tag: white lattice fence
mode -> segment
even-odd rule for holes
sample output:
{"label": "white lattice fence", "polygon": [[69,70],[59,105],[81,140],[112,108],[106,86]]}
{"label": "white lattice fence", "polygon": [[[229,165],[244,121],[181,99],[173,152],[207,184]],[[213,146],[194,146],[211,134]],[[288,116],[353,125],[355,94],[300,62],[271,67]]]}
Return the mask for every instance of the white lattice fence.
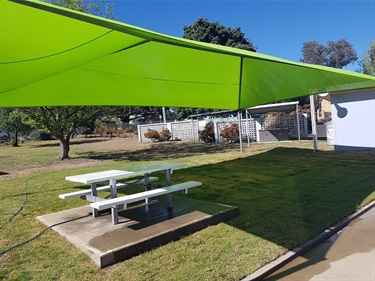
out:
{"label": "white lattice fence", "polygon": [[138,133],[139,141],[142,142],[151,142],[152,140],[148,138],[147,139],[144,135],[147,131],[148,129],[155,130],[159,132],[161,132],[163,129],[168,128],[168,124],[166,123],[153,123],[155,124],[139,125],[138,128]]}
{"label": "white lattice fence", "polygon": [[[243,119],[241,123],[242,127],[242,139],[247,140],[247,136],[249,135],[249,140],[252,141],[256,141],[256,129],[255,120],[252,118],[248,119]],[[225,129],[225,127],[229,126],[234,123],[238,124],[238,121],[234,121],[228,122],[223,121],[221,122],[217,122],[216,124],[218,140],[222,143],[223,139],[221,136],[221,132]]]}
{"label": "white lattice fence", "polygon": [[[297,119],[295,115],[281,115],[283,116],[279,116],[265,117],[260,119],[261,121],[261,126],[262,130],[265,129],[288,129],[289,131],[289,137],[297,139],[298,137]],[[305,116],[301,114],[299,116],[301,138],[307,138],[307,120]]]}
{"label": "white lattice fence", "polygon": [[138,126],[138,134],[140,142],[150,142],[150,139],[144,137],[144,135],[147,131],[149,129],[158,131],[160,133],[163,129],[168,128],[170,132],[173,139],[178,139],[186,141],[194,141],[198,140],[199,136],[198,131],[198,121],[183,121],[179,122],[165,123],[160,123],[141,125]]}
{"label": "white lattice fence", "polygon": [[177,139],[189,141],[194,141],[198,140],[199,135],[198,134],[198,121],[184,121],[180,122],[175,122],[171,123],[171,129],[172,139]]}
{"label": "white lattice fence", "polygon": [[[173,139],[180,139],[186,141],[197,141],[199,138],[199,131],[205,126],[201,124],[199,129],[198,121],[194,120],[194,121],[189,120],[185,121],[168,123],[160,123],[141,125],[138,126],[138,134],[140,142],[149,142],[151,140],[144,137],[144,133],[149,129],[155,130],[159,132],[166,128],[170,130]],[[289,129],[289,134],[291,138],[298,139],[298,134],[295,115],[286,115],[282,116],[267,117],[258,119],[257,120],[262,124],[261,129],[274,129],[285,128]],[[249,129],[249,141],[257,141],[257,134],[256,121],[254,118],[242,119],[242,139],[247,141],[248,131]],[[219,142],[223,141],[223,139],[220,135],[226,126],[229,126],[233,123],[237,123],[236,119],[231,119],[227,121],[221,119],[220,121],[214,120],[216,131],[216,136]],[[301,138],[307,138],[307,118],[301,114],[299,118],[300,122],[300,126]]]}

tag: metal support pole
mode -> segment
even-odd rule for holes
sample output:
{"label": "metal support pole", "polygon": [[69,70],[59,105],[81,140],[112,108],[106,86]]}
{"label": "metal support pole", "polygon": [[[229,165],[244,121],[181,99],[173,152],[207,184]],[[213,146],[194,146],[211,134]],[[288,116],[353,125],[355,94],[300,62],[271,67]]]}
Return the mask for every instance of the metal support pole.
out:
{"label": "metal support pole", "polygon": [[194,143],[195,141],[195,136],[194,125],[194,121],[192,117],[191,120],[191,127],[192,139]]}
{"label": "metal support pole", "polygon": [[[172,171],[173,170],[170,169],[166,170],[166,186],[170,186],[171,184],[171,175]],[[172,209],[173,207],[172,198],[172,194],[170,193],[167,194],[168,200],[168,209]]]}
{"label": "metal support pole", "polygon": [[250,131],[249,124],[251,116],[248,112],[248,110],[246,110],[246,121],[247,137],[247,141],[249,147],[250,145]]}
{"label": "metal support pole", "polygon": [[165,107],[162,107],[163,121],[163,123],[167,123],[166,118],[166,114]]}
{"label": "metal support pole", "polygon": [[312,133],[314,148],[314,152],[317,152],[318,150],[317,134],[316,117],[315,106],[315,102],[314,95],[310,95],[310,105],[311,117],[312,129]]}
{"label": "metal support pole", "polygon": [[240,152],[243,153],[243,149],[242,136],[242,124],[241,111],[239,108],[238,112],[238,116],[239,128],[239,134],[240,148]]}
{"label": "metal support pole", "polygon": [[[97,196],[97,185],[96,183],[92,183],[91,186],[91,196]],[[92,208],[92,213],[93,217],[97,217],[98,215],[98,210],[94,208]]]}
{"label": "metal support pole", "polygon": [[300,123],[299,114],[298,105],[297,103],[296,106],[296,118],[297,126],[298,140],[301,140]]}
{"label": "metal support pole", "polygon": [[214,119],[214,131],[215,143],[219,143],[219,134],[217,125],[217,121],[215,117]]}
{"label": "metal support pole", "polygon": [[109,182],[111,193],[111,198],[116,198],[117,196],[117,190],[116,183],[116,179],[111,179]]}

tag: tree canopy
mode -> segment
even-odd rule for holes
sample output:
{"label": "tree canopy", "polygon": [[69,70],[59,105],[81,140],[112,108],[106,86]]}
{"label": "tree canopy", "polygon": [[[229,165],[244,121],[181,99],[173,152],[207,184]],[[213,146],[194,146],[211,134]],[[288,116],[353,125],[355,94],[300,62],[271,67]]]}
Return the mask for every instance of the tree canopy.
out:
{"label": "tree canopy", "polygon": [[114,12],[113,13],[114,9],[115,8],[113,3],[105,3],[105,0],[96,1],[90,0],[42,0],[56,5],[65,7],[70,9],[75,10],[82,12],[104,17],[111,19],[115,19]]}
{"label": "tree canopy", "polygon": [[0,108],[0,129],[14,134],[13,142],[13,146],[17,147],[18,145],[18,134],[24,132],[32,127],[26,122],[26,117],[19,109],[9,108]]}
{"label": "tree canopy", "polygon": [[362,72],[369,75],[375,76],[375,40],[373,40],[369,45],[369,49],[364,53],[362,59],[360,63],[361,68],[361,72]]}
{"label": "tree canopy", "polygon": [[29,108],[21,108],[21,111],[34,121],[39,128],[47,129],[48,131],[60,141],[60,160],[69,159],[70,141],[77,128],[81,126],[88,126],[97,118],[103,114],[103,107],[82,107],[51,107]]}
{"label": "tree canopy", "polygon": [[197,41],[227,46],[246,50],[253,51],[257,51],[253,44],[249,39],[245,38],[245,34],[242,32],[240,27],[233,28],[229,27],[223,26],[217,22],[209,22],[208,19],[199,18],[196,22],[189,26],[183,26],[184,33],[183,38],[189,39]]}
{"label": "tree canopy", "polygon": [[302,50],[303,57],[301,58],[301,62],[320,65],[337,68],[341,69],[351,63],[353,63],[358,59],[357,54],[352,45],[344,39],[341,39],[336,42],[330,41],[325,45],[315,41],[304,42]]}

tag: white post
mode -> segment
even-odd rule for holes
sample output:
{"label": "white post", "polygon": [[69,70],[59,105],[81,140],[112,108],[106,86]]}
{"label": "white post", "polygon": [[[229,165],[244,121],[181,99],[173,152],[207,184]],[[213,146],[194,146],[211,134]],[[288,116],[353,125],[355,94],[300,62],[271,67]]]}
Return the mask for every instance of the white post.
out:
{"label": "white post", "polygon": [[314,95],[310,95],[310,105],[311,117],[312,129],[312,133],[314,148],[314,152],[317,152],[318,150],[317,135],[316,120],[315,103]]}
{"label": "white post", "polygon": [[250,145],[250,137],[249,124],[251,116],[252,115],[249,115],[247,108],[246,110],[246,123],[247,127],[246,125],[247,133],[247,141],[249,147]]}
{"label": "white post", "polygon": [[194,121],[192,116],[191,118],[191,129],[193,142],[195,142],[195,136],[194,125]]}
{"label": "white post", "polygon": [[213,122],[214,120],[214,129],[215,143],[219,143],[219,134],[217,124],[217,120],[214,116]]}
{"label": "white post", "polygon": [[296,118],[297,126],[298,140],[301,140],[300,134],[301,136],[300,129],[300,122],[299,115],[298,104],[296,104]]}
{"label": "white post", "polygon": [[243,150],[242,135],[242,124],[241,115],[241,111],[239,108],[238,112],[238,116],[239,128],[239,133],[240,147],[240,151],[242,154]]}
{"label": "white post", "polygon": [[163,123],[167,123],[166,118],[166,116],[165,107],[162,107],[163,121]]}

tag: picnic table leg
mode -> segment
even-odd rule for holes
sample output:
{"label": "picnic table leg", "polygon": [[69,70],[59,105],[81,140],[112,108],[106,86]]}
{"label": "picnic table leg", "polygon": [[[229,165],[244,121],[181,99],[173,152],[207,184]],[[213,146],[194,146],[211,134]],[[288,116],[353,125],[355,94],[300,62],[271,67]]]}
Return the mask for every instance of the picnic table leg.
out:
{"label": "picnic table leg", "polygon": [[[149,174],[145,174],[144,177],[145,191],[149,190],[149,185],[150,183],[149,178]],[[145,201],[146,204],[148,204],[150,200],[150,198],[146,198]]]}
{"label": "picnic table leg", "polygon": [[[91,195],[93,196],[97,196],[97,188],[96,183],[92,183],[91,186]],[[98,215],[98,210],[93,208],[92,207],[92,211],[93,217],[97,217]]]}
{"label": "picnic table leg", "polygon": [[116,183],[116,179],[112,179],[108,181],[110,182],[109,183],[111,192],[111,198],[116,198],[117,196],[117,190]]}
{"label": "picnic table leg", "polygon": [[113,207],[111,209],[112,222],[114,225],[118,224],[118,213],[117,206]]}
{"label": "picnic table leg", "polygon": [[[166,186],[170,186],[171,184],[171,175],[172,171],[173,170],[170,169],[166,170]],[[173,208],[172,199],[172,194],[170,193],[167,194],[168,202],[168,209],[172,209]]]}

